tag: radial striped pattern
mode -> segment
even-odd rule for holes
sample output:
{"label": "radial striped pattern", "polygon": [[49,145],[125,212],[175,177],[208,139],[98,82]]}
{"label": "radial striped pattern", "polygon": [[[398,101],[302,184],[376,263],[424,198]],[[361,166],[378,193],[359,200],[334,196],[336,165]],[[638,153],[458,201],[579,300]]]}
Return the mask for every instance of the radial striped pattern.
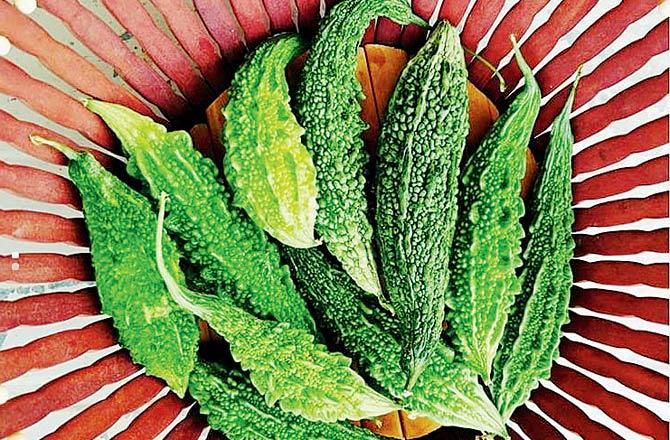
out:
{"label": "radial striped pattern", "polygon": [[[8,40],[11,48],[0,59],[0,439],[16,432],[25,438],[74,439],[192,439],[221,438],[208,428],[192,402],[178,399],[162,382],[145,374],[116,343],[109,318],[100,314],[78,194],[67,178],[62,154],[30,145],[28,134],[36,133],[61,140],[75,148],[91,149],[107,168],[120,166],[115,139],[100,119],[78,103],[85,95],[120,103],[178,128],[205,120],[204,108],[227,84],[236,64],[247,50],[270,33],[286,30],[312,31],[332,0],[39,0],[37,10],[20,12],[28,2],[0,0],[0,51]],[[479,61],[468,59],[471,81],[499,103],[520,85],[521,75],[513,60],[508,35],[515,34],[542,87],[543,105],[535,130],[534,150],[541,157],[549,126],[563,104],[578,65],[584,66],[572,116],[574,134],[575,280],[568,324],[550,380],[542,382],[529,401],[514,414],[508,426],[513,439],[668,439],[669,404],[668,239],[668,155],[670,151],[668,128],[668,7],[651,0],[413,0],[413,9],[428,20],[447,19],[459,28],[463,43],[499,67],[507,83],[507,92],[501,93],[497,79]],[[413,26],[403,28],[381,18],[366,31],[365,40],[414,50],[426,36],[425,31]],[[217,155],[208,126],[195,125],[192,135],[207,155]],[[430,438],[453,438],[443,430]]]}

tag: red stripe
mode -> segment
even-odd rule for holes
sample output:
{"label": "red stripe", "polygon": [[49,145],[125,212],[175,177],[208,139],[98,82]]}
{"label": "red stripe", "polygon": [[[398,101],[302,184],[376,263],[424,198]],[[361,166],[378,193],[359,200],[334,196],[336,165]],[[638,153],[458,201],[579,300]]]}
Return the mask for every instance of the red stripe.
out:
{"label": "red stripe", "polygon": [[564,438],[551,424],[541,417],[524,406],[521,406],[516,409],[511,419],[516,422],[527,436],[532,439],[551,440],[564,440]]}
{"label": "red stripe", "polygon": [[[544,95],[549,93],[571,76],[577,69],[579,65],[593,58],[618,37],[622,34],[628,25],[636,21],[658,5],[657,0],[639,0],[637,1],[625,1],[615,8],[607,13],[583,33],[579,37],[571,46],[556,57],[537,74],[536,78],[542,89]],[[632,64],[638,62],[641,55],[636,53],[628,62]]]}
{"label": "red stripe", "polygon": [[284,31],[292,31],[296,29],[291,15],[291,0],[263,0],[264,7],[269,17],[273,32]]}
{"label": "red stripe", "polygon": [[439,18],[449,21],[453,26],[457,26],[462,18],[468,6],[469,0],[455,0],[451,1],[447,0],[448,1],[443,1],[443,3],[439,13]]}
{"label": "red stripe", "polygon": [[[93,272],[89,255],[78,255],[68,256],[53,254],[21,254],[17,260],[10,257],[0,257],[0,282],[9,281],[14,281],[20,283],[38,283],[59,281],[67,279],[88,280],[93,280]],[[13,265],[18,263],[18,270],[13,270]]]}
{"label": "red stripe", "polygon": [[[490,29],[504,4],[504,0],[481,0],[476,2],[467,19],[461,35],[461,44],[466,48],[472,51],[475,51],[479,42]],[[466,62],[470,62],[472,58],[469,54],[465,54]]]}
{"label": "red stripe", "polygon": [[[522,47],[522,52],[525,60],[532,67],[537,65],[550,51],[557,41],[571,29],[597,4],[597,0],[574,0],[567,2],[562,2],[552,14],[549,20],[532,34]],[[518,82],[521,77],[521,73],[515,61],[513,60],[500,71],[508,84],[508,93]],[[483,91],[492,99],[497,102],[502,96],[497,78],[493,77],[486,84]]]}
{"label": "red stripe", "polygon": [[668,181],[668,167],[669,165],[668,156],[663,156],[644,163],[635,167],[621,169],[597,176],[582,182],[573,185],[573,198],[575,203],[585,200],[592,200],[623,193],[632,189],[638,186],[655,184]]}
{"label": "red stripe", "polygon": [[77,188],[68,180],[60,176],[39,169],[17,165],[8,165],[0,160],[0,188],[7,190],[23,197],[38,201],[60,204],[70,205],[76,208],[81,208],[81,203]]}
{"label": "red stripe", "polygon": [[654,231],[622,231],[612,232],[590,236],[584,235],[579,235],[575,236],[576,246],[575,251],[575,255],[580,256],[585,255],[590,253],[604,255],[632,255],[646,251],[663,253],[667,252],[669,245],[667,228]]}
{"label": "red stripe", "polygon": [[118,381],[137,371],[140,367],[133,364],[125,353],[116,353],[101,360],[89,367],[73,372],[46,385],[37,391],[15,398],[0,406],[0,418],[4,423],[0,424],[0,436],[4,437],[23,429],[41,420],[49,413],[69,406],[89,396],[106,384]]}
{"label": "red stripe", "polygon": [[32,369],[41,369],[53,366],[75,358],[91,350],[97,350],[106,348],[115,344],[115,335],[110,323],[100,322],[78,330],[63,331],[37,340],[25,346],[15,348],[0,352],[0,383],[17,377]]}
{"label": "red stripe", "polygon": [[85,225],[82,219],[67,219],[51,214],[35,212],[7,210],[8,211],[0,211],[0,235],[4,235],[23,240],[41,242],[61,242],[85,246],[88,244],[88,239]]}
{"label": "red stripe", "polygon": [[559,350],[562,357],[583,368],[602,376],[614,378],[623,384],[646,395],[661,401],[668,401],[668,387],[669,381],[668,377],[645,368],[639,365],[623,362],[610,354],[586,345],[577,343],[564,339]]}
{"label": "red stripe", "polygon": [[531,399],[546,414],[565,428],[578,434],[585,439],[599,439],[597,440],[611,439],[624,440],[623,438],[601,425],[588,418],[588,416],[566,399],[558,394],[540,385],[532,394]]}
{"label": "red stripe", "polygon": [[145,62],[133,53],[110,27],[103,21],[75,0],[41,0],[39,5],[62,20],[81,41],[103,60],[113,66],[116,72],[132,87],[171,116],[180,116],[188,109],[187,103],[173,91],[165,80]]}
{"label": "red stripe", "polygon": [[155,117],[151,110],[129,91],[110,80],[107,76],[92,64],[68,46],[56,41],[40,26],[7,2],[0,2],[0,27],[13,45],[39,58],[40,62],[59,77],[77,89],[89,95],[105,101],[118,103],[144,114]]}
{"label": "red stripe", "polygon": [[402,26],[384,17],[380,17],[377,21],[375,39],[376,43],[394,47],[399,44],[402,31]]}
{"label": "red stripe", "polygon": [[668,218],[668,193],[666,192],[648,197],[644,199],[630,199],[611,202],[584,209],[575,209],[575,222],[573,228],[575,230],[581,230],[591,226],[610,226],[631,223],[646,218]]}
{"label": "red stripe", "polygon": [[298,13],[298,26],[300,32],[312,32],[316,30],[320,17],[320,0],[295,0]]}
{"label": "red stripe", "polygon": [[668,288],[668,279],[669,273],[667,264],[652,264],[646,265],[629,262],[615,262],[613,261],[589,262],[574,260],[572,265],[575,281],[593,281],[598,283],[618,285],[630,285],[643,284],[663,288]]}
{"label": "red stripe", "polygon": [[103,0],[103,3],[124,28],[128,30],[137,40],[148,55],[165,74],[174,81],[177,86],[190,102],[199,106],[205,104],[212,96],[212,92],[201,77],[194,71],[188,58],[174,42],[162,31],[156,25],[142,4],[137,0]]}
{"label": "red stripe", "polygon": [[605,290],[593,289],[584,289],[574,286],[571,295],[571,306],[580,306],[593,311],[618,316],[635,316],[648,321],[664,324],[668,325],[668,310],[669,302],[665,299],[649,297],[636,297],[630,294]]}
{"label": "red stripe", "polygon": [[216,43],[209,34],[205,26],[196,12],[188,6],[181,0],[151,0],[163,16],[170,29],[181,45],[197,65],[208,83],[218,91],[231,74],[225,68]]}
{"label": "red stripe", "polygon": [[570,313],[570,322],[563,328],[564,332],[576,333],[587,339],[614,347],[630,349],[632,351],[649,358],[668,363],[668,352],[669,346],[667,337],[654,333],[633,330],[620,324],[596,318],[582,316]]}
{"label": "red stripe", "polygon": [[[402,31],[400,46],[410,52],[415,52],[425,41],[427,34],[427,30],[413,24],[410,24],[404,28],[403,33]],[[427,21],[431,18],[437,6],[437,0],[414,0],[412,3],[412,8],[415,13],[422,18]]]}
{"label": "red stripe", "polygon": [[623,425],[628,427],[634,431],[658,439],[660,434],[667,431],[667,424],[654,414],[637,403],[616,394],[608,392],[601,385],[590,379],[565,367],[554,365],[551,377],[552,383],[581,401],[595,406]]}
{"label": "red stripe", "polygon": [[[517,39],[521,38],[529,27],[533,18],[550,0],[522,0],[514,6],[500,23],[493,33],[489,42],[480,55],[496,67],[502,59],[512,48],[510,39],[510,35],[515,35]],[[471,82],[481,89],[494,73],[482,63],[475,60],[469,67],[469,78]]]}
{"label": "red stripe", "polygon": [[192,0],[201,18],[212,36],[219,46],[222,56],[229,61],[233,62],[240,59],[245,50],[245,46],[243,34],[239,24],[232,11],[232,8],[228,0]]}
{"label": "red stripe", "polygon": [[366,29],[363,36],[361,44],[362,45],[375,43],[376,24],[376,20],[373,20]]}
{"label": "red stripe", "polygon": [[67,164],[67,160],[64,155],[53,148],[33,144],[30,139],[31,135],[36,134],[48,139],[56,140],[65,144],[76,150],[84,150],[89,152],[95,156],[98,161],[106,167],[110,166],[112,158],[102,152],[82,147],[73,143],[71,140],[52,131],[32,123],[16,119],[15,117],[8,113],[0,110],[0,126],[3,128],[0,131],[0,140],[7,142],[11,144],[18,149],[32,156],[50,163],[62,165]]}
{"label": "red stripe", "polygon": [[[645,37],[630,44],[606,60],[591,73],[581,79],[575,97],[573,108],[577,109],[594,97],[598,92],[619,82],[637,71],[652,57],[668,49],[668,25],[667,21],[658,25]],[[543,106],[537,120],[534,132],[538,134],[546,129],[564,106],[570,87],[566,87]]]}
{"label": "red stripe", "polygon": [[135,419],[127,429],[114,438],[117,440],[125,440],[148,439],[154,438],[176,418],[179,413],[187,404],[171,392],[168,395],[160,399]]}
{"label": "red stripe", "polygon": [[636,129],[628,134],[609,139],[583,150],[574,157],[573,161],[574,175],[587,172],[593,171],[617,162],[634,153],[639,152],[646,151],[668,143],[669,136],[667,118],[661,118]]}
{"label": "red stripe", "polygon": [[87,409],[63,425],[57,431],[44,438],[50,440],[93,439],[107,430],[121,417],[135,410],[153,398],[165,385],[158,379],[147,376],[139,376],[113,393],[109,397]]}
{"label": "red stripe", "polygon": [[99,314],[100,306],[96,292],[92,290],[84,290],[79,292],[69,293],[56,293],[33,296],[14,301],[0,301],[0,331],[5,331],[21,325],[27,325],[32,326],[49,324],[66,320],[76,316],[90,316]]}
{"label": "red stripe", "polygon": [[55,88],[32,77],[5,58],[0,58],[0,92],[17,98],[34,110],[55,122],[75,130],[94,142],[109,149],[115,145],[115,140],[112,133],[98,116],[89,111],[80,103],[68,95]]}
{"label": "red stripe", "polygon": [[166,440],[197,440],[207,425],[203,417],[191,415],[181,422],[167,435]]}
{"label": "red stripe", "polygon": [[231,5],[241,27],[242,27],[248,47],[253,47],[270,34],[271,30],[270,25],[270,19],[264,8],[262,0],[230,0]]}

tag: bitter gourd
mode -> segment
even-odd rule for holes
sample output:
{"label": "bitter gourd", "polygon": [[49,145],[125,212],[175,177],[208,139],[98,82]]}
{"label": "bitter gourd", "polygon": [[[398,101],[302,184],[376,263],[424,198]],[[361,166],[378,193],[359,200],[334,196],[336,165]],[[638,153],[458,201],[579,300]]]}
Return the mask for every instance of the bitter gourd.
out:
{"label": "bitter gourd", "polygon": [[577,85],[576,81],[563,109],[553,123],[547,157],[535,188],[531,211],[533,216],[529,229],[529,236],[523,256],[524,267],[520,277],[521,291],[512,306],[499,351],[495,360],[493,382],[498,408],[507,419],[516,407],[524,403],[540,379],[548,379],[552,362],[558,355],[558,347],[562,326],[568,319],[567,312],[572,281],[570,263],[575,245],[571,230],[573,221],[571,180],[572,174],[571,159],[574,140],[570,125],[570,114]]}
{"label": "bitter gourd", "polygon": [[[68,168],[70,178],[76,185],[82,198],[85,220],[91,242],[91,251],[98,294],[102,305],[102,312],[112,317],[113,324],[119,333],[119,341],[130,353],[133,360],[145,367],[148,374],[162,378],[178,395],[183,396],[187,387],[189,375],[194,366],[199,336],[198,327],[193,316],[179,307],[170,297],[155,263],[155,242],[153,238],[157,224],[156,216],[147,200],[101,166],[90,153],[76,152],[61,144],[34,136],[33,142],[50,145],[62,151],[70,160]],[[178,267],[178,253],[172,242],[166,242],[165,250],[166,260],[172,265]]]}
{"label": "bitter gourd", "polygon": [[316,227],[331,253],[341,262],[346,272],[366,291],[381,297],[381,290],[372,243],[372,228],[367,217],[364,170],[367,158],[361,137],[366,125],[359,116],[361,109],[360,102],[364,97],[361,86],[356,79],[357,47],[369,22],[379,16],[385,16],[398,23],[425,25],[424,21],[413,14],[408,2],[404,0],[346,0],[333,7],[320,26],[303,70],[297,94],[298,119],[305,129],[305,145],[312,154],[317,171],[318,200],[320,208],[317,216]]}
{"label": "bitter gourd", "polygon": [[273,317],[296,327],[313,331],[315,326],[303,300],[295,290],[287,267],[281,264],[276,246],[268,241],[264,233],[241,211],[232,205],[229,191],[217,181],[218,172],[214,164],[193,148],[190,136],[184,131],[167,132],[163,126],[146,117],[120,105],[90,100],[86,102],[87,108],[101,116],[119,138],[129,158],[127,169],[130,175],[147,183],[152,197],[157,198],[163,190],[172,197],[171,211],[166,223],[167,229],[183,241],[183,250],[191,263],[199,269],[201,278],[222,293],[233,295],[237,303],[262,317]]}
{"label": "bitter gourd", "polygon": [[443,22],[434,30],[426,43],[404,68],[391,98],[379,140],[379,154],[377,163],[376,210],[377,231],[383,278],[393,307],[403,330],[402,347],[402,365],[409,373],[408,387],[412,387],[441,336],[445,294],[448,278],[449,253],[456,219],[459,166],[468,131],[468,108],[467,71],[457,32],[448,22]]}
{"label": "bitter gourd", "polygon": [[519,220],[525,211],[520,194],[520,185],[525,172],[525,154],[540,105],[540,88],[514,43],[515,56],[525,78],[525,87],[491,128],[465,166],[459,191],[459,209],[450,262],[450,280],[446,301],[450,309],[447,318],[456,343],[464,359],[489,384],[491,366],[503,332],[509,309],[520,287],[515,271],[521,264],[520,256],[521,240],[524,234]]}
{"label": "bitter gourd", "polygon": [[282,409],[315,421],[333,422],[346,419],[355,420],[381,415],[398,408],[396,404],[367,386],[362,378],[350,368],[351,360],[339,353],[329,353],[325,346],[314,342],[314,336],[305,330],[293,328],[286,323],[259,319],[235,306],[230,298],[219,298],[213,295],[203,295],[190,290],[176,280],[165,265],[161,253],[163,219],[166,199],[162,195],[156,234],[156,259],[158,268],[173,299],[180,305],[204,320],[229,343],[231,354],[244,370],[249,370],[251,381],[270,406],[278,402]]}
{"label": "bitter gourd", "polygon": [[301,137],[304,131],[292,113],[285,69],[290,61],[305,50],[306,46],[297,34],[280,34],[263,42],[236,73],[229,89],[229,100],[223,112],[226,122],[221,136],[226,148],[225,165],[225,175],[234,192],[234,203],[245,210],[254,222],[279,241],[291,246],[303,248],[318,245],[314,237],[314,229],[317,210],[316,172],[312,159],[305,146],[301,144]]}
{"label": "bitter gourd", "polygon": [[475,373],[465,364],[454,358],[453,351],[442,344],[438,345],[410,393],[405,390],[407,376],[400,365],[401,347],[389,332],[369,321],[360,305],[359,299],[363,293],[346,274],[330,263],[319,249],[291,249],[285,246],[282,251],[292,267],[294,276],[301,292],[318,315],[318,320],[339,342],[346,352],[353,356],[362,371],[370,377],[372,383],[400,401],[403,408],[411,414],[430,418],[443,425],[470,428],[505,436],[505,426],[495,407],[479,384]]}
{"label": "bitter gourd", "polygon": [[189,383],[189,392],[200,404],[200,412],[206,415],[208,423],[211,427],[222,432],[231,440],[257,440],[261,439],[284,440],[374,440],[380,438],[368,430],[356,427],[347,422],[333,423],[313,422],[283,411],[275,406],[268,406],[246,377],[238,371],[211,363],[197,362]]}

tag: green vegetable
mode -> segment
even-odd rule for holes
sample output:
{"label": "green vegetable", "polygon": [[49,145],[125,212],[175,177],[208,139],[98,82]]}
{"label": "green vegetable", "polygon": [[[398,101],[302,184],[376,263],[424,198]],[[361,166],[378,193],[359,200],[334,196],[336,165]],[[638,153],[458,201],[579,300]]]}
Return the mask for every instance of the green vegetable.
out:
{"label": "green vegetable", "polygon": [[162,196],[156,238],[156,257],[158,268],[173,299],[179,304],[205,321],[230,344],[231,354],[244,370],[250,371],[250,379],[258,391],[264,395],[267,404],[271,406],[278,402],[282,409],[304,417],[309,420],[331,422],[347,419],[356,420],[381,415],[398,408],[393,402],[368,387],[362,378],[350,368],[351,360],[338,353],[329,353],[324,345],[314,343],[314,336],[305,330],[292,328],[285,323],[259,319],[232,304],[231,299],[195,293],[176,281],[169,270],[165,267],[161,253],[162,230],[165,200]]}
{"label": "green vegetable", "polygon": [[305,129],[304,143],[312,154],[317,171],[320,209],[318,213],[316,226],[331,253],[341,262],[345,270],[363,290],[382,297],[372,245],[372,228],[367,217],[367,203],[364,190],[365,180],[363,173],[367,160],[361,137],[366,125],[359,116],[361,107],[359,103],[364,97],[361,87],[356,78],[357,47],[369,22],[379,16],[386,16],[401,24],[414,23],[425,27],[425,22],[413,14],[408,2],[404,0],[345,0],[332,8],[328,16],[323,20],[303,70],[297,97],[297,107],[299,120]]}
{"label": "green vegetable", "polygon": [[564,108],[553,123],[547,157],[534,191],[534,197],[531,211],[533,216],[529,231],[529,237],[523,256],[524,268],[521,275],[521,291],[511,309],[508,321],[494,365],[494,389],[498,407],[504,417],[508,418],[516,407],[524,403],[540,379],[548,379],[552,362],[558,355],[558,347],[562,326],[568,319],[567,312],[572,281],[570,263],[575,245],[572,236],[572,225],[573,221],[571,180],[572,174],[571,159],[574,140],[570,125],[570,114],[577,84],[576,80]]}
{"label": "green vegetable", "polygon": [[514,100],[506,111],[494,124],[465,166],[459,194],[459,210],[450,263],[450,283],[446,300],[450,309],[447,318],[463,358],[489,383],[491,365],[503,333],[509,309],[520,287],[515,271],[521,262],[519,255],[523,230],[519,220],[525,211],[520,194],[520,184],[525,172],[525,154],[540,105],[540,90],[531,70],[523,59],[515,43],[515,54],[525,79],[525,88]]}
{"label": "green vegetable", "polygon": [[404,69],[391,98],[379,140],[377,171],[377,233],[384,281],[392,304],[403,329],[401,365],[409,372],[408,387],[412,387],[440,339],[444,314],[444,300],[448,279],[449,252],[456,222],[459,166],[468,130],[467,70],[457,31],[447,22],[443,22],[434,30],[426,43]]}
{"label": "green vegetable", "polygon": [[[102,306],[102,312],[112,317],[114,326],[119,331],[119,341],[130,353],[133,360],[145,367],[148,374],[162,378],[178,395],[183,396],[187,387],[189,375],[194,366],[199,336],[198,327],[192,315],[179,307],[170,297],[155,263],[155,242],[152,238],[157,224],[155,215],[148,201],[102,167],[89,153],[72,151],[67,146],[33,135],[33,142],[51,146],[62,152],[70,159],[69,174],[81,194],[87,227],[91,241],[91,251],[98,293]],[[178,267],[178,253],[172,242],[167,242],[164,251],[170,266]]]}
{"label": "green vegetable", "polygon": [[305,44],[297,34],[280,34],[267,40],[259,46],[245,63],[236,73],[229,90],[230,97],[223,113],[226,121],[222,137],[226,147],[225,174],[235,193],[235,204],[243,208],[255,223],[281,242],[291,246],[303,248],[318,245],[314,238],[314,227],[317,211],[316,171],[310,155],[301,143],[301,137],[304,132],[291,111],[288,86],[285,75],[285,68],[290,61],[305,50]]}
{"label": "green vegetable", "polygon": [[274,406],[268,406],[244,375],[235,370],[228,370],[215,364],[197,363],[189,384],[189,392],[199,403],[201,413],[206,414],[209,425],[222,432],[231,440],[257,440],[261,439],[284,440],[372,440],[380,438],[370,431],[356,427],[347,422],[333,423],[313,422],[285,412]]}
{"label": "green vegetable", "polygon": [[314,331],[314,323],[302,299],[295,290],[287,267],[281,264],[276,246],[268,241],[263,231],[232,205],[229,193],[217,180],[217,170],[214,164],[193,148],[190,136],[184,131],[169,132],[151,119],[119,105],[90,100],[86,102],[87,108],[101,116],[119,138],[129,158],[127,169],[129,174],[148,183],[151,194],[156,199],[163,190],[172,197],[171,210],[166,227],[183,242],[183,249],[190,262],[199,269],[201,278],[211,286],[226,294],[231,294],[238,304],[251,310],[260,317],[273,317],[296,327]]}
{"label": "green vegetable", "polygon": [[430,418],[444,425],[465,427],[506,436],[504,424],[497,411],[478,382],[476,374],[460,361],[454,359],[453,352],[442,344],[438,345],[411,392],[405,390],[407,376],[400,366],[401,347],[389,332],[371,323],[360,306],[359,299],[362,293],[346,274],[329,263],[319,249],[298,250],[284,247],[283,251],[290,263],[299,288],[318,315],[318,320],[358,362],[360,369],[372,379],[373,383],[401,401],[403,408],[411,414]]}

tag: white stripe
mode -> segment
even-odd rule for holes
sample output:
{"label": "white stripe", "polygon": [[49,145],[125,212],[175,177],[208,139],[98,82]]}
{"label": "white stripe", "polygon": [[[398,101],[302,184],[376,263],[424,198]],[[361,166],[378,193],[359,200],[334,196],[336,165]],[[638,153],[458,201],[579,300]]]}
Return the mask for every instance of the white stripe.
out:
{"label": "white stripe", "polygon": [[54,254],[70,256],[80,254],[87,254],[91,252],[88,247],[61,242],[40,242],[17,239],[12,237],[0,236],[0,256],[8,256],[16,253],[21,254]]}
{"label": "white stripe", "polygon": [[574,144],[573,149],[573,156],[586,149],[606,140],[623,135],[625,135],[640,127],[660,118],[667,118],[668,111],[668,107],[670,103],[670,97],[667,95],[655,103],[632,115],[610,122],[606,127],[590,136]]}
{"label": "white stripe", "polygon": [[439,15],[444,2],[445,1],[450,1],[448,0],[438,0],[436,4],[435,8],[428,21],[430,27],[434,26],[436,22],[440,19]]}
{"label": "white stripe", "polygon": [[572,207],[576,209],[583,208],[590,208],[599,205],[615,201],[633,199],[645,199],[654,195],[665,192],[670,191],[670,182],[666,181],[648,185],[641,185],[623,192],[596,199],[588,199],[582,200]]}
{"label": "white stripe", "polygon": [[565,367],[571,369],[596,382],[608,391],[623,397],[647,409],[655,414],[664,421],[670,421],[670,402],[666,402],[650,397],[645,394],[631,388],[614,378],[603,376],[573,363],[567,359],[560,357],[556,360],[556,363]]}
{"label": "white stripe", "polygon": [[508,420],[506,424],[513,431],[523,439],[521,440],[533,440],[525,434],[525,433],[517,423],[512,420]]}
{"label": "white stripe", "polygon": [[165,439],[170,432],[182,421],[187,417],[189,412],[195,406],[195,402],[189,406],[181,410],[174,420],[159,433],[153,440],[161,440]]}
{"label": "white stripe", "polygon": [[611,355],[620,361],[631,364],[637,365],[664,376],[670,377],[670,366],[666,363],[641,355],[627,348],[615,347],[588,339],[576,333],[564,332],[563,336],[567,339],[574,342],[589,346]]}
{"label": "white stripe", "polygon": [[69,180],[67,166],[63,165],[59,165],[45,161],[16,148],[11,144],[4,141],[0,141],[0,161],[11,165],[28,167],[48,172]]}
{"label": "white stripe", "polygon": [[[475,50],[475,53],[480,54],[487,46],[493,34],[499,25],[512,8],[518,4],[521,0],[505,0],[504,4],[496,17],[493,23],[489,28],[487,32],[478,43]],[[470,61],[470,62],[474,61],[474,58]]]}
{"label": "white stripe", "polygon": [[97,286],[95,281],[83,281],[71,279],[61,280],[61,281],[42,283],[27,283],[5,282],[0,282],[0,301],[13,301],[29,297],[52,293],[70,293]]}
{"label": "white stripe", "polygon": [[667,218],[644,218],[630,223],[604,226],[590,226],[578,231],[573,231],[573,234],[578,235],[596,235],[609,232],[626,231],[652,231],[662,229],[666,229],[668,225],[668,221]]}
{"label": "white stripe", "polygon": [[641,331],[653,333],[665,336],[670,336],[670,326],[645,320],[636,316],[620,316],[607,314],[593,311],[583,307],[571,307],[568,309],[578,315],[596,318],[621,325],[635,331]]}
{"label": "white stripe", "polygon": [[617,434],[627,440],[654,440],[651,438],[640,434],[630,429],[613,419],[600,409],[590,404],[585,403],[564,391],[553,383],[546,380],[540,380],[540,383],[546,388],[558,394],[570,402],[587,415],[589,419],[604,426]]}
{"label": "white stripe", "polygon": [[570,440],[583,440],[583,438],[574,432],[564,427],[559,423],[548,415],[541,409],[531,400],[530,400],[525,403],[526,407],[531,411],[537,414],[555,428],[565,439]]}
{"label": "white stripe", "polygon": [[461,34],[463,30],[467,20],[473,8],[477,1],[478,0],[470,0],[463,15],[456,28],[457,32]]}
{"label": "white stripe", "polygon": [[619,161],[595,170],[578,174],[572,180],[573,183],[580,183],[596,176],[622,169],[633,168],[660,157],[668,156],[670,153],[670,144],[665,144],[649,150],[633,153]]}
{"label": "white stripe", "polygon": [[83,218],[83,213],[69,205],[61,204],[57,204],[39,201],[20,196],[4,189],[0,189],[0,210],[22,210],[32,212],[38,212],[56,215],[67,219],[78,218]]}
{"label": "white stripe", "polygon": [[597,262],[615,261],[616,262],[630,262],[647,265],[654,264],[665,264],[670,263],[670,253],[662,253],[656,252],[644,251],[636,254],[618,255],[613,255],[587,254],[582,256],[574,257],[575,260],[585,261],[590,263]]}
{"label": "white stripe", "polygon": [[208,426],[204,428],[197,440],[206,440],[208,437],[212,427]]}
{"label": "white stripe", "polygon": [[[582,77],[585,77],[594,71],[604,62],[621,50],[644,37],[660,23],[666,19],[658,12],[657,8],[652,8],[645,16],[630,24],[626,28],[618,37],[607,46],[597,55],[584,63],[582,69]],[[544,105],[553,97],[566,87],[570,86],[576,80],[576,71],[562,83],[542,98],[541,105]]]}
{"label": "white stripe", "polygon": [[63,321],[41,325],[22,325],[0,333],[0,352],[9,349],[24,346],[39,339],[59,333],[64,331],[82,329],[94,323],[111,318],[107,315],[102,314],[98,315],[78,316]]}
{"label": "white stripe", "polygon": [[4,397],[4,401],[0,397],[0,404],[19,396],[33,392],[45,385],[72,372],[89,366],[101,359],[121,349],[120,345],[116,344],[102,349],[90,350],[73,359],[68,360],[59,364],[44,368],[30,370],[20,376],[0,384],[0,395]]}
{"label": "white stripe", "polygon": [[169,387],[164,387],[155,395],[149,400],[134,410],[127,413],[117,419],[112,426],[95,438],[97,440],[110,440],[128,428],[134,420],[155,403],[162,398],[167,395],[170,391]]}
{"label": "white stripe", "polygon": [[670,299],[670,295],[668,289],[639,284],[633,285],[610,285],[598,283],[591,281],[580,281],[572,284],[583,289],[596,289],[622,293],[641,298],[646,298],[648,297],[653,298]]}
{"label": "white stripe", "polygon": [[29,439],[39,439],[54,431],[65,423],[95,404],[106,399],[114,392],[133,379],[144,373],[144,368],[118,381],[103,386],[94,393],[82,400],[70,406],[50,413],[41,420],[20,432],[21,435]]}

